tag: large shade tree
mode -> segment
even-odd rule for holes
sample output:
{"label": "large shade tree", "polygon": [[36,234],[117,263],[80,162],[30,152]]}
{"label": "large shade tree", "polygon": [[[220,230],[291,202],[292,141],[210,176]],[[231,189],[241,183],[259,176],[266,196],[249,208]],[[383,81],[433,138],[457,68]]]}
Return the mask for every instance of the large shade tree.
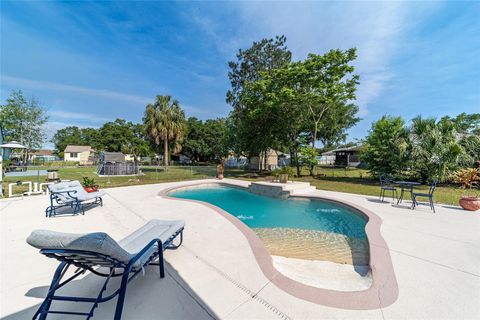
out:
{"label": "large shade tree", "polygon": [[13,91],[6,101],[6,104],[0,106],[0,121],[4,135],[4,141],[15,140],[26,146],[30,150],[40,148],[44,142],[45,134],[45,129],[44,125],[48,119],[45,110],[41,107],[39,103],[35,98],[27,99],[20,90],[18,91]]}
{"label": "large shade tree", "polygon": [[253,82],[261,79],[264,73],[286,65],[291,62],[292,53],[288,49],[286,45],[286,37],[282,35],[274,38],[267,39],[265,38],[257,42],[254,42],[250,48],[244,50],[240,49],[236,55],[237,61],[230,61],[228,64],[230,68],[228,75],[232,88],[227,91],[227,103],[231,104],[236,109],[241,107],[241,96],[247,82]]}
{"label": "large shade tree", "polygon": [[183,110],[181,109],[178,101],[174,99],[169,95],[157,95],[156,100],[153,104],[147,105],[144,116],[144,121],[146,132],[155,144],[158,145],[163,142],[163,158],[164,166],[167,167],[169,163],[169,151],[171,147],[176,148],[178,152],[178,147],[183,140],[186,128],[185,121],[185,116]]}
{"label": "large shade tree", "polygon": [[343,50],[332,50],[323,55],[311,55],[304,61],[286,62],[270,69],[260,71],[257,77],[253,77],[244,81],[233,111],[231,115],[236,129],[238,149],[253,154],[258,154],[271,148],[290,151],[292,162],[297,165],[297,175],[300,171],[298,154],[303,145],[308,141],[312,143],[313,149],[317,140],[331,144],[343,141],[346,136],[345,131],[359,120],[356,116],[359,108],[354,104],[356,87],[358,83],[358,76],[353,73],[354,69],[351,63],[356,57],[356,49]]}
{"label": "large shade tree", "polygon": [[[238,154],[244,152],[250,155],[256,155],[265,151],[275,145],[276,138],[271,132],[267,132],[275,122],[272,113],[259,112],[262,108],[267,106],[263,102],[256,99],[256,93],[251,86],[266,77],[272,72],[278,68],[284,67],[290,63],[292,54],[287,48],[285,36],[278,36],[273,39],[263,39],[257,42],[254,42],[250,48],[244,50],[240,49],[237,54],[237,60],[229,62],[230,70],[228,74],[231,84],[231,88],[227,93],[227,102],[232,105],[231,121],[235,135],[234,143],[232,147],[236,150]],[[263,104],[256,109],[255,104]]]}
{"label": "large shade tree", "polygon": [[354,67],[352,63],[357,57],[355,47],[344,51],[339,49],[329,51],[324,55],[310,54],[306,60],[295,63],[295,74],[294,76],[298,78],[297,89],[308,117],[308,123],[311,133],[311,139],[312,147],[315,147],[316,141],[320,139],[324,141],[334,140],[341,136],[345,127],[351,126],[359,120],[354,116],[358,111],[358,107],[352,103],[356,98],[355,92],[359,81],[359,76],[354,73]]}

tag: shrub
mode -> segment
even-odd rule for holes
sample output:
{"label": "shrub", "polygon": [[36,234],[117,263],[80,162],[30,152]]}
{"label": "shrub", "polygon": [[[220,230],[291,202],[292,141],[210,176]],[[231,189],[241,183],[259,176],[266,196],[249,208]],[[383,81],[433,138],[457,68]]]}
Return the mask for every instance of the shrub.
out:
{"label": "shrub", "polygon": [[471,190],[473,186],[478,186],[480,181],[480,169],[476,168],[466,168],[460,170],[455,173],[454,180],[456,183],[460,184],[462,189],[466,189]]}
{"label": "shrub", "polygon": [[400,174],[404,169],[406,165],[406,151],[408,147],[406,139],[406,131],[404,127],[405,123],[401,117],[395,117],[383,116],[381,119],[373,123],[365,142],[361,155],[361,159],[367,163],[367,167],[374,177],[385,173],[396,175]]}
{"label": "shrub", "polygon": [[293,176],[295,175],[294,170],[292,167],[288,166],[285,166],[278,168],[272,171],[271,174],[273,176],[277,177],[281,174],[288,174],[289,176]]}

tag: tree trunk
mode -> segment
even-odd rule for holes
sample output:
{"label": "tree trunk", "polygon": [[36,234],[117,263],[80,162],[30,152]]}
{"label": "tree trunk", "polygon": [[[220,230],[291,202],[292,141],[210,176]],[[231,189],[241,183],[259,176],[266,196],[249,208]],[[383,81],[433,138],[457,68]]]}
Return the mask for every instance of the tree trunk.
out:
{"label": "tree trunk", "polygon": [[315,127],[312,137],[312,147],[315,148],[315,144],[317,139],[318,123],[319,122],[315,122]]}
{"label": "tree trunk", "polygon": [[264,166],[263,170],[266,171],[267,169],[267,165],[268,161],[267,156],[268,152],[266,150],[264,153]]}
{"label": "tree trunk", "polygon": [[301,172],[300,171],[300,164],[298,160],[298,153],[299,152],[295,151],[295,164],[297,173],[297,177],[300,177]]}
{"label": "tree trunk", "polygon": [[168,139],[164,139],[164,150],[163,161],[165,169],[166,170],[167,170],[168,164]]}

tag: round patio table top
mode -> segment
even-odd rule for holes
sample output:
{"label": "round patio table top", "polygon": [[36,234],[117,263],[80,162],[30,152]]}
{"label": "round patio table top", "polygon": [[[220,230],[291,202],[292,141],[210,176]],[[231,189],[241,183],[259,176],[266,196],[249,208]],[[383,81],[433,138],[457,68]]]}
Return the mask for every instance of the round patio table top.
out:
{"label": "round patio table top", "polygon": [[421,185],[421,183],[412,181],[393,181],[393,183],[398,185],[402,187],[407,186],[412,187],[416,185]]}

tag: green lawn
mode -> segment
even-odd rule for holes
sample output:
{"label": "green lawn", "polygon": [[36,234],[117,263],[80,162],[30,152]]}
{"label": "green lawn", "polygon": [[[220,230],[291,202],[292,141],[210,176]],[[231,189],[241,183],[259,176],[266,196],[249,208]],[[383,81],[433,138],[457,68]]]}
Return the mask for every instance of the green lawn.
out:
{"label": "green lawn", "polygon": [[[135,176],[111,177],[98,177],[95,171],[96,167],[80,167],[58,168],[58,173],[61,180],[77,180],[81,181],[83,177],[87,177],[94,178],[97,184],[102,188],[147,184],[197,179],[202,179],[215,176],[215,167],[171,167],[165,172],[162,167],[149,166],[151,167],[142,167],[142,175]],[[29,176],[27,177],[4,177],[4,195],[8,192],[7,187],[7,183],[22,181],[28,181],[37,182],[38,176]],[[28,189],[27,186],[14,186],[14,193],[19,193]],[[29,170],[35,170],[37,169],[44,170],[46,167],[29,167]],[[47,176],[40,176],[40,182],[45,182]]]}
{"label": "green lawn", "polygon": [[[94,167],[81,167],[59,168],[59,176],[61,179],[80,180],[85,176],[94,178],[101,188],[158,183],[163,182],[178,181],[209,178],[215,176],[215,166],[204,167],[198,166],[172,167],[165,172],[162,167],[151,166],[142,168],[143,175],[123,177],[97,177]],[[307,175],[307,170],[302,170],[302,177],[293,179],[295,180],[309,182],[318,189],[368,195],[378,196],[379,192],[379,186],[377,181],[370,179],[367,171],[362,169],[322,168],[316,168],[316,177],[311,177]],[[435,202],[453,205],[458,205],[458,201],[463,192],[456,186],[444,185],[440,185],[437,189],[434,196]],[[252,181],[261,180],[267,180],[271,179],[269,176],[248,172],[242,169],[228,169],[225,173],[226,177]],[[3,186],[5,195],[6,193],[7,183],[19,181],[38,181],[36,176],[29,177],[5,177]],[[18,193],[26,189],[26,186],[14,187],[14,192]],[[422,186],[416,189],[427,191],[428,186]],[[44,182],[46,177],[40,177],[40,182]],[[406,194],[405,199],[410,200],[410,195]],[[32,167],[28,170],[36,169],[37,167]],[[40,169],[46,169],[43,167],[38,167]]]}
{"label": "green lawn", "polygon": [[[380,190],[378,181],[370,178],[368,171],[361,169],[351,168],[347,169],[339,168],[316,168],[316,177],[310,177],[307,170],[302,170],[302,177],[298,178],[292,180],[308,182],[320,190],[335,191],[374,196],[378,196]],[[435,202],[458,206],[458,202],[464,191],[453,185],[439,185],[435,191],[434,198]],[[238,170],[234,172],[230,172],[231,176],[237,178],[250,181],[261,180],[269,180],[270,176],[258,175],[254,175]],[[419,186],[414,189],[428,192],[429,186]],[[410,201],[410,194],[406,193],[403,198]],[[386,197],[391,197],[391,193],[386,192]]]}

